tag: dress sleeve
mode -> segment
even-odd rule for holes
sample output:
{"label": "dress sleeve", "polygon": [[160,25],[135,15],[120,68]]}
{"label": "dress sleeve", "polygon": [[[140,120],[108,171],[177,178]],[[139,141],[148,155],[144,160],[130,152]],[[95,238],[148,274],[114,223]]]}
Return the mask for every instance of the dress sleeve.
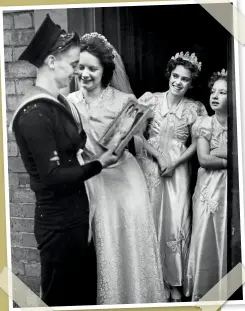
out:
{"label": "dress sleeve", "polygon": [[212,118],[208,116],[198,116],[196,120],[192,127],[192,136],[196,138],[203,137],[210,141],[212,134]]}
{"label": "dress sleeve", "polygon": [[141,105],[148,107],[150,107],[152,111],[153,114],[154,112],[155,107],[157,100],[157,98],[155,94],[150,92],[148,92],[144,93],[140,98],[139,96],[138,103]]}
{"label": "dress sleeve", "polygon": [[144,133],[148,136],[148,133],[151,127],[152,122],[155,114],[155,108],[159,101],[158,96],[155,94],[157,93],[145,92],[138,100],[139,104],[148,108],[150,108],[151,112],[148,118],[145,123],[144,127],[143,128]]}
{"label": "dress sleeve", "polygon": [[196,101],[196,105],[197,109],[196,107],[197,115],[200,116],[208,116],[207,110],[206,109],[203,103],[199,101]]}
{"label": "dress sleeve", "polygon": [[84,165],[80,166],[79,163],[64,167],[65,166],[59,165],[55,162],[51,162],[50,160],[54,155],[54,151],[57,151],[57,147],[55,139],[53,121],[51,116],[45,110],[40,107],[33,109],[19,119],[16,125],[15,131],[18,137],[18,132],[24,137],[25,143],[34,162],[38,173],[42,182],[50,187],[54,186],[56,187],[65,183],[73,183],[79,181],[84,181],[101,172],[102,166],[99,161],[94,161]]}
{"label": "dress sleeve", "polygon": [[195,122],[198,117],[202,116],[206,116],[208,115],[205,107],[201,102],[197,101],[189,101],[187,106],[185,110],[185,114],[187,118],[189,126],[192,126]]}

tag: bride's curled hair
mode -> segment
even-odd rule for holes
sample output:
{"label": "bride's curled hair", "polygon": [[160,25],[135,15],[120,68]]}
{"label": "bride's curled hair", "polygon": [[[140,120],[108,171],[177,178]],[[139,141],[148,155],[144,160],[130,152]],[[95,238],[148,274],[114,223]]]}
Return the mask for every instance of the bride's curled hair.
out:
{"label": "bride's curled hair", "polygon": [[112,78],[115,68],[113,47],[110,44],[104,37],[100,35],[87,34],[80,38],[80,46],[81,52],[87,51],[88,52],[97,58],[98,58],[103,68],[102,84],[105,87],[109,84]]}

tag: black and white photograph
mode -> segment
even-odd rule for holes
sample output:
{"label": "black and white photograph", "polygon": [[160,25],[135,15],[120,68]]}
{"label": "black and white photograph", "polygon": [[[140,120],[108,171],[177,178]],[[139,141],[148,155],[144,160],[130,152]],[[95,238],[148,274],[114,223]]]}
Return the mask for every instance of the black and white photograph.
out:
{"label": "black and white photograph", "polygon": [[[9,206],[6,213],[9,220],[10,236],[9,254],[12,272],[49,307],[72,307],[109,306],[154,304],[158,306],[190,306],[205,299],[205,295],[242,260],[241,238],[244,229],[241,224],[241,164],[238,123],[240,124],[239,88],[236,69],[239,61],[234,37],[206,10],[194,1],[166,1],[157,3],[147,3],[96,5],[35,7],[3,10],[3,48],[4,53],[2,91],[5,113],[7,140],[8,190]],[[228,300],[243,301],[243,292],[241,286]],[[222,301],[226,290],[221,286],[214,301]],[[222,12],[228,4],[209,3]],[[234,22],[231,14],[230,25]]]}

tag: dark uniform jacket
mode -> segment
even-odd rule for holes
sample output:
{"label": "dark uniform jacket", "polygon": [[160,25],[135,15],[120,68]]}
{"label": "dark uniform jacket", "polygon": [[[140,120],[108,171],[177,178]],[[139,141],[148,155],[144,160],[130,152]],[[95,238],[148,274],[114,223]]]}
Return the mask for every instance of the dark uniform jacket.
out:
{"label": "dark uniform jacket", "polygon": [[[30,187],[34,191],[36,198],[35,223],[35,233],[39,245],[39,249],[42,249],[42,245],[46,243],[49,235],[56,230],[60,231],[79,226],[84,222],[88,223],[89,215],[89,204],[84,183],[84,181],[99,173],[102,169],[101,162],[95,161],[82,165],[79,164],[76,155],[79,149],[83,149],[86,142],[86,135],[83,130],[79,133],[68,104],[63,96],[59,95],[57,99],[53,97],[45,90],[38,87],[33,87],[29,93],[24,97],[22,102],[15,114],[10,128],[14,131],[16,139],[24,165],[30,177]],[[50,161],[56,151],[60,159],[60,163]]]}

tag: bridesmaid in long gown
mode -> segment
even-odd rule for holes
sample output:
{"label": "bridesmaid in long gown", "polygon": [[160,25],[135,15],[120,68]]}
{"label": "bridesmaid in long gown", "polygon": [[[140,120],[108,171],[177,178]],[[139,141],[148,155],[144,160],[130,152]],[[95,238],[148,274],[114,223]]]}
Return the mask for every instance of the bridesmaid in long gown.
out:
{"label": "bridesmaid in long gown", "polygon": [[[86,185],[90,200],[90,218],[92,225],[97,257],[98,273],[98,295],[97,304],[103,304],[159,303],[167,301],[169,293],[163,279],[161,265],[160,254],[152,212],[147,187],[142,170],[132,154],[125,150],[117,163],[106,169],[95,178],[91,178]],[[81,39],[81,50],[78,77],[79,90],[68,95],[68,99],[78,124],[80,117],[87,136],[87,140],[83,156],[84,161],[91,161],[97,155],[104,152],[98,142],[103,134],[123,108],[130,100],[136,101],[135,95],[129,94],[131,90],[119,55],[102,34],[93,33],[84,35]]]}
{"label": "bridesmaid in long gown", "polygon": [[152,108],[153,117],[147,127],[148,139],[142,138],[143,142],[143,151],[138,153],[138,160],[143,170],[147,181],[152,205],[162,261],[164,278],[171,287],[171,297],[172,301],[181,301],[181,292],[179,287],[183,285],[184,273],[190,239],[191,229],[190,202],[191,203],[190,185],[191,173],[189,161],[196,151],[196,140],[192,139],[191,145],[187,148],[186,143],[191,133],[191,128],[197,117],[208,113],[202,103],[186,98],[185,95],[187,91],[193,84],[201,68],[201,63],[198,62],[195,54],[183,53],[181,52],[172,57],[167,66],[167,76],[169,79],[169,91],[161,93],[145,93],[139,100],[140,104],[148,106]]}
{"label": "bridesmaid in long gown", "polygon": [[[197,301],[205,295],[227,272],[226,260],[227,244],[227,233],[226,229],[227,215],[227,72],[223,70],[211,76],[210,83],[211,92],[210,99],[210,105],[213,111],[215,112],[213,116],[199,117],[193,127],[193,135],[198,138],[197,152],[200,165],[197,182],[193,198],[193,215],[191,243],[185,283],[185,290],[186,296],[191,296],[193,301]],[[219,292],[216,301],[221,298],[222,292]]]}

